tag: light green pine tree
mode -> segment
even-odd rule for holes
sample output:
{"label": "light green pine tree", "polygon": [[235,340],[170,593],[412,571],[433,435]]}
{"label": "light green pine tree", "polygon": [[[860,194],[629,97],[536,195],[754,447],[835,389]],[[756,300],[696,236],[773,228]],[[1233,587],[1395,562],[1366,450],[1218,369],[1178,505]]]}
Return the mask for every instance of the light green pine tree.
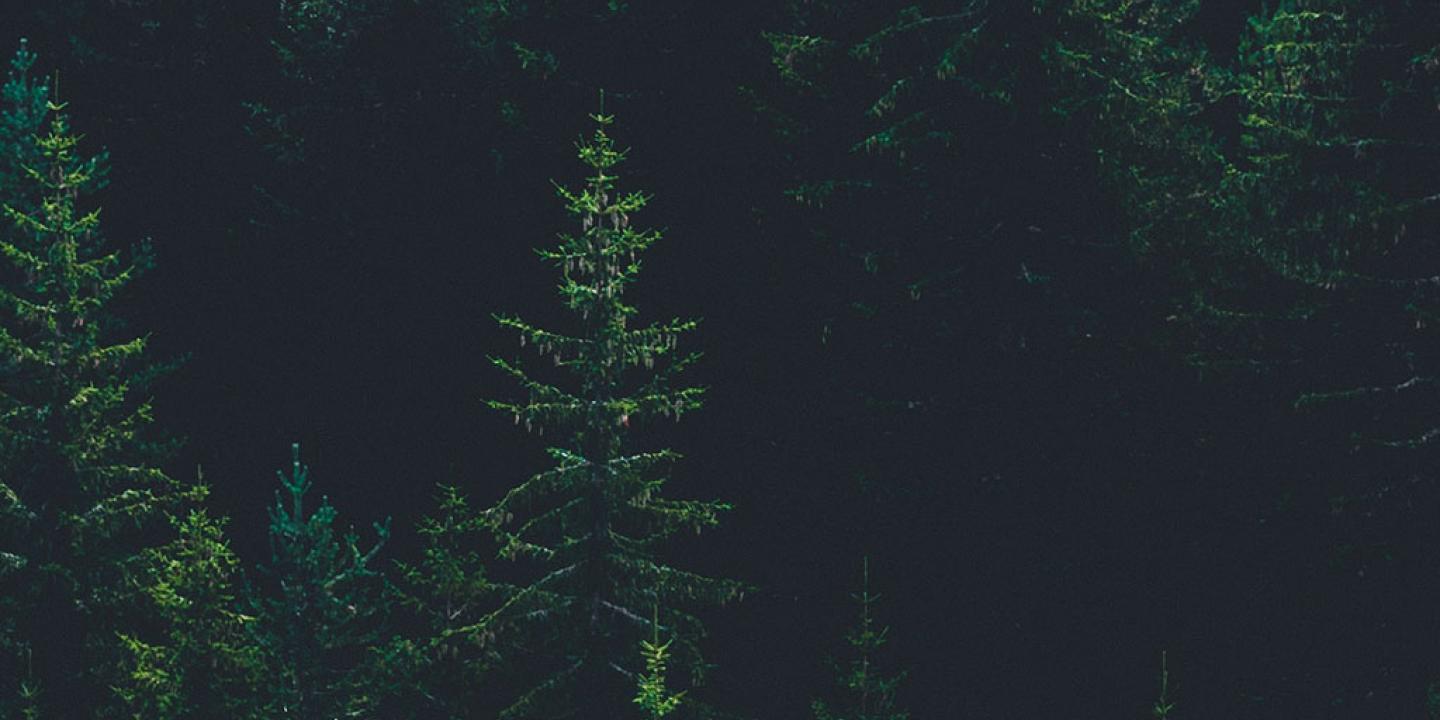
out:
{"label": "light green pine tree", "polygon": [[265,677],[259,645],[253,641],[255,617],[241,613],[237,590],[242,584],[240,561],[231,550],[223,532],[224,523],[197,509],[172,520],[178,537],[169,544],[147,551],[144,571],[137,578],[142,593],[153,605],[152,615],[159,620],[160,630],[151,640],[133,632],[120,635],[132,658],[128,677],[115,685],[129,716],[151,720],[223,718],[246,719],[267,717],[254,694]]}
{"label": "light green pine tree", "polygon": [[110,310],[111,302],[129,286],[148,258],[143,254],[127,258],[105,246],[98,211],[84,208],[105,174],[105,157],[82,154],[62,104],[56,103],[48,85],[29,76],[35,58],[23,47],[11,65],[0,114],[0,180],[10,183],[0,193],[7,227],[0,228],[0,568],[5,585],[0,608],[0,717],[110,717],[120,700],[111,688],[127,679],[130,657],[118,636],[152,619],[141,583],[151,550],[174,536],[167,518],[183,514],[205,496],[204,486],[173,481],[158,466],[172,445],[152,438],[148,386],[167,369],[146,359],[146,338],[127,335]]}
{"label": "light green pine tree", "polygon": [[[637,311],[622,298],[641,270],[639,256],[660,237],[659,232],[634,228],[631,218],[647,204],[646,194],[617,191],[615,169],[624,157],[608,133],[613,117],[595,114],[594,134],[578,143],[578,154],[591,173],[582,189],[556,188],[579,229],[539,255],[561,270],[560,295],[576,320],[573,335],[539,328],[507,315],[498,322],[574,379],[567,387],[546,382],[512,361],[492,360],[521,384],[529,396],[519,402],[490,402],[529,431],[562,437],[562,443],[548,450],[554,465],[514,487],[485,514],[501,545],[500,558],[514,562],[521,581],[506,588],[504,603],[481,619],[454,632],[498,646],[510,669],[527,680],[526,689],[508,704],[501,717],[617,717],[628,712],[636,675],[633,647],[658,628],[673,639],[676,663],[698,684],[705,668],[698,644],[705,631],[694,610],[740,597],[742,584],[673,567],[664,556],[667,539],[680,530],[700,531],[715,525],[727,505],[719,502],[669,499],[661,494],[669,467],[679,456],[671,450],[636,450],[629,441],[630,429],[660,418],[676,419],[700,406],[701,388],[672,388],[669,381],[696,356],[676,356],[678,338],[696,327],[695,321],[677,320],[633,327]],[[645,610],[659,603],[655,617]]]}
{"label": "light green pine tree", "polygon": [[645,672],[637,678],[637,693],[633,700],[649,720],[660,720],[675,711],[680,705],[685,692],[672,693],[668,691],[665,680],[666,669],[669,656],[670,641],[660,643],[657,617],[652,614],[652,639],[641,641],[641,655],[645,663]]}

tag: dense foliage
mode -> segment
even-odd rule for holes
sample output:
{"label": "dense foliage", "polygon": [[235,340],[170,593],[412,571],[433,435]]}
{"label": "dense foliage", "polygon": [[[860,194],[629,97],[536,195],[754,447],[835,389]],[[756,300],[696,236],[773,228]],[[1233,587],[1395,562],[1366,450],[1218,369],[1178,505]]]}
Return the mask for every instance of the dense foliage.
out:
{"label": "dense foliage", "polygon": [[[750,5],[612,1],[320,0],[56,1],[0,10],[19,47],[0,92],[0,717],[689,718],[717,714],[899,719],[898,675],[874,670],[882,653],[903,667],[909,716],[1404,717],[1440,713],[1440,559],[1437,388],[1436,126],[1440,119],[1440,7],[1415,0],[802,0]],[[272,507],[257,486],[263,451],[300,439],[321,459],[338,503],[359,518],[397,517],[369,544],[341,528],[297,460]],[[835,688],[818,662],[849,609],[835,600],[862,551],[886,569],[888,608],[907,628],[892,644],[874,616],[868,573]],[[556,241],[548,179],[566,177],[573,137],[603,86],[601,111],[576,147],[589,177],[556,190],[574,225]],[[558,273],[559,308],[533,264],[534,247]],[[622,114],[634,151],[617,147],[606,105]],[[153,431],[151,398],[188,446]],[[619,186],[620,160],[661,200]],[[540,364],[499,352],[517,336]],[[197,354],[179,374],[152,356]],[[637,306],[706,320],[649,320]],[[631,224],[641,210],[677,239]],[[200,464],[219,482],[176,481]],[[689,367],[707,391],[679,382]]]}
{"label": "dense foliage", "polygon": [[259,567],[251,601],[258,620],[252,626],[264,657],[264,705],[269,717],[312,719],[358,716],[370,713],[383,694],[384,681],[375,675],[372,651],[384,635],[390,604],[384,577],[375,560],[389,535],[389,523],[375,525],[377,540],[368,548],[362,548],[358,533],[337,528],[337,511],[325,495],[313,510],[306,506],[306,496],[313,488],[308,468],[300,463],[298,444],[292,446],[292,468],[288,477],[278,472],[281,488],[270,511],[270,561]]}
{"label": "dense foliage", "polygon": [[4,212],[10,223],[0,236],[4,283],[0,294],[0,466],[0,529],[5,585],[0,670],[5,679],[0,711],[19,717],[51,717],[80,706],[107,713],[118,712],[112,686],[126,681],[131,660],[127,635],[152,621],[145,595],[158,591],[146,570],[169,533],[167,518],[181,517],[206,494],[202,485],[177,482],[158,467],[168,448],[150,432],[149,384],[165,369],[147,359],[145,338],[127,335],[110,310],[113,302],[148,261],[144,255],[130,259],[108,247],[99,228],[99,211],[86,206],[106,175],[105,157],[86,155],[50,85],[32,76],[35,57],[22,44],[4,87],[5,171]]}

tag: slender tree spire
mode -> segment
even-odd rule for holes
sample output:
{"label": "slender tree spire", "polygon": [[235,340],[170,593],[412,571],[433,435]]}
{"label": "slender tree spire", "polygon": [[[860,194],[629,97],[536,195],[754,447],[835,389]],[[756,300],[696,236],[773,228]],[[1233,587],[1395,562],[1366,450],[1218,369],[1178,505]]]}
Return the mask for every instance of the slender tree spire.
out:
{"label": "slender tree spire", "polygon": [[306,497],[313,488],[308,469],[299,459],[299,444],[293,444],[291,474],[277,473],[281,485],[270,513],[271,562],[260,569],[264,585],[252,603],[260,620],[258,637],[268,664],[269,680],[264,699],[274,717],[316,720],[367,713],[379,699],[379,689],[370,674],[368,650],[378,644],[390,609],[384,576],[373,564],[389,535],[389,522],[375,524],[376,542],[363,549],[355,531],[336,532],[337,511],[324,496],[313,510],[306,507]]}
{"label": "slender tree spire", "polygon": [[671,693],[667,690],[665,678],[670,642],[660,642],[658,615],[658,605],[652,615],[652,639],[641,641],[641,654],[645,662],[645,673],[639,676],[637,684],[637,693],[633,700],[649,720],[660,720],[674,711],[680,704],[685,691]]}
{"label": "slender tree spire", "polygon": [[839,697],[833,703],[817,699],[811,704],[816,720],[906,720],[909,713],[896,707],[895,694],[898,685],[905,679],[905,672],[888,675],[877,669],[877,657],[889,639],[889,627],[878,627],[872,609],[881,596],[870,592],[868,555],[862,559],[862,580],[861,591],[853,596],[860,605],[860,619],[845,637],[852,653],[846,665],[835,664]]}
{"label": "slender tree spire", "polygon": [[464,631],[503,639],[530,685],[505,711],[505,717],[617,717],[627,711],[637,675],[633,647],[659,628],[674,639],[677,661],[697,684],[704,678],[699,642],[705,631],[692,609],[737,598],[744,588],[737,582],[710,578],[672,566],[662,557],[666,539],[680,530],[712,527],[728,506],[720,502],[666,499],[661,493],[669,467],[680,456],[667,449],[640,451],[630,449],[630,431],[658,418],[675,419],[701,406],[701,387],[671,387],[671,379],[698,356],[677,354],[678,339],[696,327],[696,321],[679,319],[632,327],[638,311],[622,298],[641,270],[640,255],[661,237],[657,231],[635,229],[631,219],[650,199],[640,192],[619,192],[614,168],[626,157],[609,135],[613,117],[595,113],[593,135],[577,144],[578,156],[591,172],[582,188],[555,187],[579,232],[561,235],[560,244],[538,253],[561,271],[560,293],[578,328],[573,335],[539,328],[510,315],[496,319],[519,335],[520,345],[530,347],[570,374],[572,382],[562,385],[542,381],[516,363],[494,357],[493,363],[518,381],[529,397],[517,402],[492,401],[490,405],[534,433],[557,429],[564,443],[548,450],[554,465],[513,488],[485,514],[501,545],[500,557],[524,563],[527,579],[512,587],[501,607]]}

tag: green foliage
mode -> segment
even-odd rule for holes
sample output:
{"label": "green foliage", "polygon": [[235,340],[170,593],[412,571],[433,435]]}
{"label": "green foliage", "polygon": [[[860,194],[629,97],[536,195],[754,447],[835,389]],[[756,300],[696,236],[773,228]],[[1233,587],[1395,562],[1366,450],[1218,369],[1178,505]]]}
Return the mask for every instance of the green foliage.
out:
{"label": "green foliage", "polygon": [[282,73],[311,85],[319,85],[332,80],[340,72],[352,46],[367,30],[392,11],[388,0],[299,0],[277,4],[279,34],[271,42],[281,63]]}
{"label": "green foliage", "polygon": [[384,575],[372,564],[389,536],[389,522],[375,524],[376,542],[364,550],[355,531],[336,532],[337,512],[325,497],[313,511],[305,507],[305,497],[312,487],[307,468],[300,463],[298,443],[292,447],[292,468],[289,477],[277,472],[282,487],[270,512],[271,561],[259,569],[260,586],[252,601],[258,620],[256,637],[265,656],[267,681],[264,700],[271,717],[292,717],[314,720],[367,713],[385,692],[380,679],[374,675],[374,649],[383,637],[391,602]]}
{"label": "green foliage", "polygon": [[1200,111],[1205,107],[1165,101],[1179,92],[1165,93],[1161,84],[1136,86],[1155,124],[1138,125],[1130,148],[1151,137],[1150,146],[1108,177],[1134,210],[1135,245],[1164,263],[1179,281],[1172,318],[1192,364],[1206,373],[1233,378],[1258,375],[1312,422],[1327,423],[1334,461],[1311,486],[1347,527],[1334,543],[1360,550],[1340,564],[1359,571],[1389,555],[1380,536],[1390,534],[1362,518],[1427,523],[1408,509],[1422,503],[1404,478],[1431,477],[1436,420],[1429,410],[1437,370],[1428,333],[1437,309],[1433,236],[1424,230],[1440,219],[1424,168],[1436,157],[1434,103],[1440,79],[1431,58],[1434,40],[1414,29],[1434,19],[1433,8],[1323,0],[1279,2],[1251,16],[1242,31],[1233,66],[1196,54],[1190,97],[1218,99],[1236,111],[1232,126]]}
{"label": "green foliage", "polygon": [[[775,76],[741,90],[776,133],[771,155],[784,186],[774,212],[810,231],[796,267],[817,290],[795,299],[800,347],[816,354],[818,384],[830,413],[810,454],[833,463],[830,473],[855,478],[864,497],[848,510],[858,519],[871,516],[872,489],[896,499],[917,499],[955,487],[947,469],[962,462],[970,477],[1019,477],[1042,453],[1009,453],[1009,437],[1050,437],[1060,428],[1094,421],[1094,408],[1071,404],[1061,413],[1033,413],[1060,393],[1109,381],[1115,371],[1101,366],[1104,353],[1135,347],[1134,327],[1152,318],[1152,305],[1132,293],[1137,262],[1114,237],[1119,214],[1110,192],[1096,178],[1097,157],[1085,133],[1119,122],[1120,108],[1091,127],[1079,115],[1118,93],[1109,77],[1095,78],[1070,64],[1117,72],[1142,63],[1141,34],[1185,22],[1178,3],[935,3],[820,1],[786,3],[776,31],[765,35]],[[958,435],[966,438],[964,457],[937,457]],[[1112,44],[1128,43],[1110,55],[1094,51],[1101,29]],[[1136,17],[1103,21],[1095,18],[1101,6]],[[1117,384],[1094,390],[1118,398],[1123,389]],[[805,242],[786,227],[785,243]],[[1048,387],[1016,378],[1051,378]]]}
{"label": "green foliage", "polygon": [[[583,703],[591,713],[623,712],[634,672],[628,669],[636,641],[660,628],[675,639],[677,661],[698,684],[705,668],[698,645],[704,628],[691,609],[738,598],[743,585],[675,568],[664,560],[665,541],[679,531],[712,528],[727,506],[720,502],[669,499],[661,495],[668,468],[679,456],[670,450],[632,451],[625,440],[632,424],[680,416],[700,406],[701,388],[671,388],[670,379],[696,357],[677,354],[677,338],[697,326],[694,321],[673,320],[632,327],[637,310],[623,301],[624,289],[638,278],[641,253],[659,239],[659,232],[633,228],[630,217],[645,206],[649,197],[639,192],[618,192],[614,168],[625,158],[608,133],[612,117],[593,114],[597,129],[577,146],[579,156],[592,173],[578,191],[557,185],[557,192],[580,231],[561,235],[560,245],[539,253],[561,271],[560,295],[580,324],[575,335],[541,329],[512,316],[498,317],[499,322],[575,379],[573,389],[539,380],[516,363],[496,358],[492,362],[517,380],[529,396],[518,402],[491,401],[490,405],[536,433],[551,427],[568,433],[567,444],[548,449],[554,466],[517,485],[483,515],[499,540],[501,558],[523,562],[531,579],[506,587],[502,604],[470,627],[454,631],[478,640],[494,635],[514,670],[530,677],[527,690],[504,709],[503,718],[571,712]],[[645,606],[657,606],[655,617],[646,618]]]}
{"label": "green foliage", "polygon": [[770,45],[772,64],[785,82],[802,87],[815,87],[815,82],[809,77],[816,72],[826,52],[830,50],[835,43],[822,37],[790,33],[764,32],[761,37]]}
{"label": "green foliage", "polygon": [[[1362,344],[1387,343],[1399,351],[1373,364],[1394,366],[1419,361],[1405,332],[1382,340],[1353,324],[1358,319],[1339,306],[1359,302],[1385,308],[1413,330],[1423,330],[1431,303],[1429,271],[1414,272],[1430,242],[1407,238],[1408,228],[1432,220],[1431,200],[1423,187],[1403,187],[1421,160],[1436,149],[1417,129],[1424,126],[1422,99],[1433,95],[1434,79],[1424,60],[1431,45],[1418,42],[1378,5],[1335,1],[1282,2],[1248,18],[1233,66],[1210,56],[1179,32],[1198,4],[1075,3],[1070,13],[1090,24],[1098,44],[1054,47],[1055,68],[1065,71],[1071,100],[1060,108],[1093,124],[1092,137],[1107,183],[1120,194],[1133,247],[1178,280],[1171,319],[1188,337],[1191,363],[1206,370],[1287,370],[1334,382],[1340,369],[1320,364],[1320,346],[1342,335]],[[1296,404],[1307,410],[1332,400],[1361,401],[1428,386],[1430,374],[1418,371],[1396,381],[1334,390],[1307,389]],[[1216,108],[1236,108],[1234,119],[1215,113]],[[1386,439],[1407,444],[1415,437]]]}
{"label": "green foliage", "polygon": [[[1197,17],[1202,7],[1175,3],[1171,13],[1145,17],[1162,4],[1110,3],[1121,12],[1091,16],[1101,44],[1069,45],[1057,65],[1072,77],[1075,101],[1066,106],[1073,121],[1088,124],[1107,187],[1117,194],[1132,249],[1168,283],[1167,337],[1201,376],[1255,389],[1261,400],[1306,412],[1275,427],[1303,429],[1304,449],[1266,438],[1266,452],[1284,458],[1285,472],[1272,480],[1265,515],[1305,512],[1306,540],[1290,539],[1304,554],[1285,562],[1322,576],[1354,578],[1368,592],[1386,592],[1386,581],[1416,586],[1435,550],[1429,506],[1433,505],[1436,369],[1431,321],[1436,311],[1435,192],[1428,168],[1435,161],[1437,74],[1433,38],[1418,29],[1436,21],[1435,8],[1426,4],[1291,0],[1261,5],[1239,26],[1233,56],[1216,56],[1187,35],[1187,17]],[[1379,636],[1413,621],[1366,611],[1343,622]],[[1369,668],[1376,693],[1386,671]],[[1080,11],[1106,3],[1072,3]],[[1324,695],[1339,703],[1342,689]]]}
{"label": "green foliage", "polygon": [[384,153],[354,153],[355,142],[371,147],[404,145],[421,154],[428,138],[453,115],[487,141],[480,147],[492,154],[498,174],[516,143],[529,143],[526,130],[554,96],[535,96],[562,77],[562,47],[551,39],[573,29],[575,17],[601,24],[625,17],[624,2],[519,3],[508,0],[429,0],[425,2],[397,2],[393,0],[301,0],[274,4],[269,41],[277,69],[260,94],[243,102],[249,114],[244,127],[257,145],[278,162],[276,169],[261,181],[262,222],[314,218],[352,232],[352,206],[374,201],[350,196],[359,189],[317,191],[314,176],[339,179],[359,174],[382,175],[375,162],[388,162]]}
{"label": "green foliage", "polygon": [[196,509],[182,518],[172,518],[178,537],[167,545],[147,550],[144,568],[135,585],[153,606],[151,615],[158,619],[159,638],[148,641],[133,633],[123,633],[120,639],[132,657],[127,678],[115,687],[131,716],[157,720],[188,718],[266,718],[253,693],[265,679],[260,647],[254,642],[254,617],[240,612],[236,589],[241,585],[240,564],[223,535],[223,523]]}
{"label": "green foliage", "polygon": [[641,641],[641,654],[645,662],[645,672],[639,675],[637,681],[637,693],[633,700],[649,720],[658,720],[672,713],[680,704],[684,695],[684,691],[672,694],[666,689],[665,678],[670,642],[660,643],[658,633],[658,623],[652,614],[653,639]]}
{"label": "green foliage", "polygon": [[[1405,64],[1408,58],[1385,45],[1377,13],[1364,11],[1365,4],[1338,2],[1285,2],[1270,13],[1253,18],[1240,47],[1244,129],[1235,182],[1237,199],[1248,213],[1247,239],[1255,254],[1275,276],[1303,288],[1307,316],[1330,302],[1322,296],[1336,290],[1380,291],[1376,298],[1396,310],[1404,309],[1420,325],[1432,299],[1420,288],[1429,278],[1409,279],[1392,274],[1413,268],[1392,266],[1397,244],[1403,245],[1406,225],[1428,221],[1427,200],[1400,195],[1390,175],[1408,165],[1397,153],[1433,154],[1434,145],[1422,137],[1407,137],[1405,98],[1423,87],[1381,86],[1361,74],[1372,63]],[[1392,118],[1384,116],[1386,102],[1394,109]]]}
{"label": "green foliage", "polygon": [[[826,448],[790,451],[812,463],[831,463],[870,488],[910,482],[917,493],[958,476],[985,477],[986,492],[1041,497],[1071,514],[1060,486],[1011,472],[1107,454],[1134,474],[1189,458],[1191,439],[1115,441],[1115,428],[1147,428],[1173,364],[1208,379],[1257,379],[1258,398],[1204,408],[1228,423],[1234,410],[1280,398],[1305,416],[1252,426],[1290,432],[1215,449],[1205,420],[1176,421],[1192,432],[1195,467],[1183,477],[1216,496],[1238,487],[1314,513],[1292,547],[1270,551],[1298,572],[1345,576],[1325,611],[1361,595],[1345,595],[1351,582],[1388,591],[1430,581],[1434,567],[1439,48],[1434,3],[1388,0],[1273,0],[1254,4],[1246,21],[1212,29],[1222,3],[1179,0],[806,1],[776,4],[783,20],[755,35],[765,76],[746,77],[745,95],[775,127],[775,146],[756,154],[756,194],[769,192],[805,225],[815,244],[775,255],[813,274],[812,289],[797,300],[819,367]],[[499,318],[554,369],[494,359],[526,397],[492,405],[528,430],[551,433],[550,467],[477,510],[457,487],[420,526],[424,555],[401,566],[401,601],[419,631],[382,642],[389,600],[374,559],[325,502],[315,511],[298,461],[272,514],[268,593],[240,611],[222,522],[196,509],[204,491],[158,471],[166,447],[149,436],[145,338],[130,338],[107,310],[149,260],[106,251],[92,200],[107,164],[82,152],[55,97],[25,47],[12,60],[0,97],[0,717],[53,717],[75,706],[100,717],[619,715],[637,705],[652,719],[703,707],[665,689],[667,664],[697,677],[703,669],[700,611],[741,586],[673,568],[674,534],[719,522],[723,503],[669,500],[662,491],[677,454],[640,448],[629,432],[701,407],[702,389],[673,384],[694,357],[676,350],[693,321],[642,324],[624,294],[659,234],[630,226],[649,196],[617,189],[622,157],[604,115],[578,150],[592,176],[557,190],[579,229],[540,253],[559,269],[564,306],[576,317],[566,333]],[[289,170],[258,181],[332,237],[358,235],[395,211],[394,227],[431,228],[433,211],[478,187],[503,198],[506,180],[476,180],[470,166],[433,160],[490,151],[497,172],[518,138],[537,134],[538,109],[578,84],[575,58],[628,64],[648,49],[612,41],[610,21],[642,29],[657,53],[675,50],[668,21],[641,4],[504,0],[285,0],[248,16],[237,3],[118,3],[148,31],[186,16],[193,31],[211,15],[264,19],[276,74],[249,106],[251,131]],[[887,632],[873,625],[867,580],[851,657],[838,668],[842,700],[815,702],[820,720],[903,716],[892,708],[897,679],[874,670]],[[1379,646],[1412,629],[1391,603],[1354,603],[1366,616],[1344,625]],[[1215,500],[1199,521],[1254,525],[1253,496]],[[515,583],[492,581],[482,559],[492,540]],[[43,11],[62,24],[86,16],[85,4],[69,0]],[[1151,711],[1174,713],[1163,654],[1159,696]],[[501,675],[528,681],[520,698],[499,696]],[[68,35],[76,58],[96,59],[107,51]],[[144,52],[110,68],[180,61]],[[1297,554],[1330,547],[1333,562],[1309,566]],[[1016,454],[1014,438],[1065,439]],[[850,528],[887,515],[866,503]],[[243,703],[247,684],[264,685],[266,700]],[[1427,711],[1440,714],[1440,692],[1429,687]]]}
{"label": "green foliage", "polygon": [[52,717],[77,706],[104,716],[117,700],[110,687],[129,678],[125,665],[131,658],[120,638],[143,621],[147,608],[146,568],[170,531],[166,519],[183,515],[206,495],[203,485],[175,482],[157,467],[172,445],[152,438],[148,385],[167,369],[148,362],[144,337],[127,337],[109,307],[144,265],[144,255],[127,258],[105,246],[98,212],[84,207],[104,179],[105,157],[84,155],[62,106],[53,100],[48,86],[29,77],[35,57],[21,47],[3,91],[0,169],[8,228],[0,232],[0,516],[0,567],[7,589],[0,597],[0,715]]}
{"label": "green foliage", "polygon": [[869,591],[868,556],[863,561],[863,576],[861,592],[853,596],[860,605],[860,619],[845,638],[850,650],[850,659],[843,665],[832,663],[835,669],[840,698],[833,702],[817,699],[812,702],[812,709],[816,720],[906,720],[910,714],[896,706],[895,692],[907,673],[888,675],[878,668],[878,657],[889,640],[889,627],[878,627],[873,616],[873,606],[881,597]]}
{"label": "green foliage", "polygon": [[28,48],[28,43],[22,38],[19,49],[11,60],[5,84],[0,89],[0,157],[6,158],[0,165],[0,203],[10,207],[33,208],[37,206],[39,187],[30,181],[25,169],[42,167],[41,149],[33,138],[43,132],[45,121],[49,114],[50,95],[48,85],[31,79],[30,75],[37,58]]}
{"label": "green foliage", "polygon": [[385,649],[385,666],[388,676],[399,679],[395,691],[382,708],[385,716],[465,718],[491,717],[488,706],[492,692],[485,675],[501,661],[488,634],[467,631],[494,609],[501,600],[500,591],[489,580],[479,548],[490,542],[490,526],[457,487],[445,485],[439,488],[436,511],[420,519],[416,529],[424,543],[422,557],[416,562],[397,562],[400,605],[407,611],[416,630],[391,642]]}
{"label": "green foliage", "polygon": [[1122,0],[1066,3],[1055,9],[1057,28],[1042,54],[1053,81],[1052,112],[1083,126],[1101,178],[1126,192],[1119,203],[1132,249],[1142,254],[1152,253],[1155,240],[1181,235],[1211,215],[1216,187],[1225,175],[1214,133],[1197,121],[1233,90],[1229,74],[1212,62],[1204,48],[1183,32],[1194,21],[1201,5],[1194,0],[1139,4]]}

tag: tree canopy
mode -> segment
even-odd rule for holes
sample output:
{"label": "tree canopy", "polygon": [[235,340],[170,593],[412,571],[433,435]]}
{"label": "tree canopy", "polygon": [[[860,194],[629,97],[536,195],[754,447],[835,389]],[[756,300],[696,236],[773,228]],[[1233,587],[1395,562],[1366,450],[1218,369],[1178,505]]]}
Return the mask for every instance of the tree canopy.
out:
{"label": "tree canopy", "polygon": [[[0,98],[0,717],[311,716],[442,718],[803,716],[915,716],[1408,717],[1440,708],[1436,438],[1434,155],[1440,71],[1433,2],[1338,0],[812,0],[740,5],[606,0],[316,0],[56,1],[0,8],[14,55]],[[905,682],[840,661],[840,689],[821,661],[855,614],[844,598],[859,555],[871,556],[898,634],[882,648]],[[327,486],[319,503],[294,467],[271,503],[269,452],[299,441]],[[885,637],[863,608],[855,650],[863,667]],[[337,523],[335,507],[360,526],[394,516],[393,531],[362,542]]]}

